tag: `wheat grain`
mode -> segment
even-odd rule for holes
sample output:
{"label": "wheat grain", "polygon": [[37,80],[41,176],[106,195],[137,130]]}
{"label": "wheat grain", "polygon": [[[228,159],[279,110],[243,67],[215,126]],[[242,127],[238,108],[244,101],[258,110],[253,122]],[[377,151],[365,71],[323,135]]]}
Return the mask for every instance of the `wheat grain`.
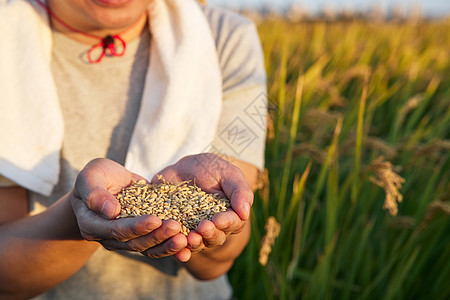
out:
{"label": "wheat grain", "polygon": [[218,193],[214,194],[209,194],[202,190],[194,182],[191,186],[188,181],[175,184],[168,182],[161,176],[159,176],[160,184],[151,184],[143,180],[135,182],[122,190],[116,197],[121,206],[121,212],[117,218],[131,217],[145,215],[155,215],[164,220],[173,219],[181,224],[181,231],[185,236],[192,230],[196,230],[199,223],[203,220],[211,220],[216,213],[223,212],[231,207],[229,199],[221,197]]}

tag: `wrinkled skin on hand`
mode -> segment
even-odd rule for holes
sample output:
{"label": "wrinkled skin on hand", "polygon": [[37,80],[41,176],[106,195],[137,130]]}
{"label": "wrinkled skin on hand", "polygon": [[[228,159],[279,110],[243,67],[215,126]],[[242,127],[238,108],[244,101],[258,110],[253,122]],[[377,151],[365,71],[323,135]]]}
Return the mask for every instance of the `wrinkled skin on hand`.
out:
{"label": "wrinkled skin on hand", "polygon": [[[189,261],[191,253],[200,251],[207,247],[221,246],[225,241],[227,236],[241,232],[248,220],[253,199],[253,193],[246,183],[241,171],[235,166],[213,154],[201,154],[185,157],[173,165],[167,167],[159,173],[168,181],[175,182],[196,179],[196,184],[205,191],[211,193],[218,193],[229,198],[231,202],[232,209],[215,215],[212,221],[204,220],[199,225],[197,231],[191,231],[187,237],[181,234],[181,225],[173,220],[161,221],[158,217],[151,215],[128,218],[114,219],[120,212],[120,205],[114,196],[133,181],[144,179],[138,175],[130,172],[119,164],[107,159],[96,159],[90,162],[78,175],[71,197],[72,208],[76,216],[81,234],[86,240],[97,241],[109,250],[117,250],[136,251],[153,258],[169,256],[173,255],[182,262]],[[158,182],[156,177],[151,181]]]}

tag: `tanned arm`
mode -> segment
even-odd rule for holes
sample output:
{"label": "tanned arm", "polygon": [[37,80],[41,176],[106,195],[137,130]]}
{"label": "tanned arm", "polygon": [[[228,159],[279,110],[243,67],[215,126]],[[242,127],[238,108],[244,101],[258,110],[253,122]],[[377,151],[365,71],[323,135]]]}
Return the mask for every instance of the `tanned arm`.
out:
{"label": "tanned arm", "polygon": [[64,196],[46,211],[36,216],[27,216],[27,193],[23,188],[18,187],[0,188],[0,202],[2,209],[0,216],[0,299],[25,299],[39,294],[53,287],[68,278],[81,268],[98,247],[98,243],[89,242],[82,240],[78,228],[70,203],[69,194]]}

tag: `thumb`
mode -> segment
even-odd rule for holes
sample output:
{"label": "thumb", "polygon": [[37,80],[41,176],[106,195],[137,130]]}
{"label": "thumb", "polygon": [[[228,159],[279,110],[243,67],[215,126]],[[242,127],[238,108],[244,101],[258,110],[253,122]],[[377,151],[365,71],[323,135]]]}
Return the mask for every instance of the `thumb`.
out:
{"label": "thumb", "polygon": [[229,166],[224,172],[221,177],[220,183],[222,188],[224,192],[230,200],[232,209],[235,211],[242,221],[246,221],[250,216],[250,210],[253,203],[253,199],[254,195],[251,189],[248,185],[240,169],[234,166]]}
{"label": "thumb", "polygon": [[93,190],[86,196],[85,201],[87,207],[91,210],[101,215],[107,219],[113,219],[119,215],[121,208],[120,204],[116,198],[109,192],[105,188],[98,187]]}
{"label": "thumb", "polygon": [[74,196],[79,199],[81,203],[85,204],[89,209],[99,214],[108,219],[115,218],[120,212],[120,205],[116,198],[111,193],[111,189],[118,184],[125,185],[131,181],[132,174],[124,169],[123,167],[111,161],[104,159],[98,159],[92,161],[78,174],[75,185],[74,192]]}

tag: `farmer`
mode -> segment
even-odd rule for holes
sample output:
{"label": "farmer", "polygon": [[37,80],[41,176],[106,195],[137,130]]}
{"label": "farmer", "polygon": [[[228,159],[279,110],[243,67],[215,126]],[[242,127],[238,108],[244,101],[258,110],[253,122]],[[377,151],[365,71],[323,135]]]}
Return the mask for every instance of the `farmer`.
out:
{"label": "farmer", "polygon": [[[192,0],[0,0],[0,80],[2,117],[0,125],[0,299],[19,299],[35,297],[41,299],[230,299],[232,291],[225,275],[247,243],[250,230],[249,217],[258,171],[263,168],[265,115],[264,108],[265,75],[261,48],[255,26],[245,18],[228,11],[201,5]],[[186,237],[180,233],[180,224],[172,220],[162,221],[155,216],[115,219],[121,209],[113,195],[132,181],[141,178],[151,180],[157,172],[173,182],[195,178],[197,185],[208,191],[223,193],[230,198],[233,210],[218,214],[210,221],[205,220]]]}

